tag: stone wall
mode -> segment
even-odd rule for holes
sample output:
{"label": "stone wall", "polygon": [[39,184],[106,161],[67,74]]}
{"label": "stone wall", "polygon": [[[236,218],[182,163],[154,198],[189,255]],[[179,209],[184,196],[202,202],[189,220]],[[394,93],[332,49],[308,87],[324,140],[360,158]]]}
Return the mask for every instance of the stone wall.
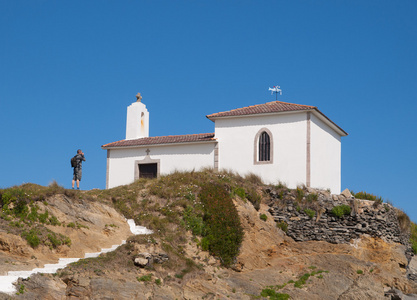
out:
{"label": "stone wall", "polygon": [[[288,225],[286,233],[296,241],[308,241],[313,240],[330,242],[331,243],[348,243],[364,234],[380,238],[388,242],[394,242],[404,244],[409,248],[409,239],[408,234],[401,232],[396,210],[392,205],[379,203],[374,201],[355,199],[352,197],[349,191],[345,191],[340,195],[331,195],[326,191],[308,189],[302,199],[297,199],[292,190],[267,190],[270,196],[270,200],[268,204],[270,207],[269,212],[273,215],[276,222],[284,222]],[[350,214],[338,217],[331,213],[332,208],[343,204],[350,206],[351,210]],[[309,194],[314,194],[318,197],[308,197]],[[310,209],[310,216],[306,213],[306,209]],[[311,219],[312,211],[314,211],[314,215]]]}

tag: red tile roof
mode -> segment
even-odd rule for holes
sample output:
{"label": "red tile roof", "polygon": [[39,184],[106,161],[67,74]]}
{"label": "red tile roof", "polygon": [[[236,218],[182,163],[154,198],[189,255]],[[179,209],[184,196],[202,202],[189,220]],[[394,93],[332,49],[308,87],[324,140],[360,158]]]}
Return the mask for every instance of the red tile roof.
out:
{"label": "red tile roof", "polygon": [[342,135],[348,135],[345,131],[336,124],[320,111],[317,107],[313,106],[296,104],[278,101],[274,101],[267,103],[256,105],[235,109],[228,111],[211,114],[206,116],[206,117],[212,121],[215,121],[215,119],[225,117],[235,117],[251,115],[269,114],[274,113],[286,112],[307,111],[311,111],[316,112],[332,126]]}
{"label": "red tile roof", "polygon": [[[267,114],[283,112],[308,111],[308,110],[316,112],[332,126],[343,135],[347,135],[347,133],[332,121],[314,106],[295,104],[278,101],[274,101],[272,102],[235,109],[228,111],[211,114],[206,116],[209,119],[213,121],[217,118],[228,117],[234,117],[250,115]],[[150,137],[128,140],[122,140],[106,144],[102,146],[103,149],[110,148],[155,145],[182,143],[207,142],[216,140],[214,137],[214,133],[206,133],[202,134],[194,134],[170,136]]]}
{"label": "red tile roof", "polygon": [[280,112],[284,112],[306,110],[317,109],[316,107],[312,106],[295,104],[278,101],[269,102],[264,104],[255,105],[242,108],[235,109],[228,111],[211,114],[206,116],[207,118],[211,120],[215,118],[222,117],[241,116],[246,115],[263,114]]}
{"label": "red tile roof", "polygon": [[202,134],[175,135],[170,136],[148,137],[136,139],[128,140],[122,140],[106,144],[101,147],[104,149],[109,148],[124,147],[137,146],[158,145],[178,143],[189,143],[202,142],[215,141],[214,133],[204,133]]}

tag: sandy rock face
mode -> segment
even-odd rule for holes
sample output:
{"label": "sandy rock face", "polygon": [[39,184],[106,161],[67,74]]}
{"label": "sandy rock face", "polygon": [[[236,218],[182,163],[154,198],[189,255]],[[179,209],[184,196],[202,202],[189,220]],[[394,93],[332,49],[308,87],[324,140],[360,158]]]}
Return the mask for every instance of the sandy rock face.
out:
{"label": "sandy rock face", "polygon": [[[41,211],[48,210],[49,214],[55,216],[61,222],[61,226],[46,225],[46,227],[55,232],[68,236],[71,240],[72,246],[61,245],[54,249],[44,246],[39,246],[34,249],[29,246],[28,243],[19,236],[9,234],[0,231],[0,261],[11,263],[0,263],[0,274],[4,275],[9,271],[14,270],[29,270],[35,267],[41,267],[46,263],[56,263],[60,257],[84,258],[85,253],[99,252],[103,248],[110,248],[111,246],[120,244],[131,235],[130,229],[125,218],[112,208],[101,203],[70,199],[64,195],[56,195],[51,198],[47,199],[47,205],[41,202],[37,203]],[[75,225],[68,227],[70,223]]]}
{"label": "sandy rock face", "polygon": [[[66,253],[67,257],[78,257],[73,255],[84,252],[96,252],[103,248],[108,248],[115,244],[119,244],[131,234],[130,230],[125,218],[114,209],[101,203],[95,202],[89,202],[85,200],[72,200],[63,195],[58,195],[48,201],[47,209],[53,214],[62,222],[66,224],[75,223],[79,228],[74,229],[67,227],[62,227],[62,234],[68,235],[74,243],[77,243],[77,249],[71,249]],[[51,226],[50,229],[57,229]]]}
{"label": "sandy rock face", "polygon": [[[276,224],[273,219],[267,211],[268,207],[265,205],[261,205],[259,211],[256,211],[253,207],[251,203],[239,201],[237,204],[237,208],[241,219],[245,234],[238,258],[236,263],[234,269],[238,271],[243,271],[263,268],[269,266],[269,261],[272,255],[276,252],[276,248],[283,244],[287,238],[281,230],[277,228]],[[263,221],[259,218],[261,214],[266,214],[270,216],[266,221]]]}
{"label": "sandy rock face", "polygon": [[34,254],[33,253],[33,249],[29,246],[28,246],[27,242],[20,237],[15,235],[9,234],[5,232],[0,232],[0,251],[15,256],[29,257]]}
{"label": "sandy rock face", "polygon": [[[151,256],[152,258],[165,254],[160,244],[135,244],[130,247],[134,257],[143,259],[141,264],[132,272],[118,273],[104,267],[101,274],[83,273],[61,278],[37,275],[24,283],[29,291],[18,297],[24,299],[226,299],[250,299],[259,298],[263,289],[279,286],[278,292],[290,295],[292,299],[315,299],[319,300],[348,299],[386,299],[385,294],[388,289],[400,290],[405,300],[406,294],[417,293],[417,283],[407,278],[407,268],[408,262],[401,244],[391,243],[364,235],[348,244],[332,244],[322,241],[296,242],[279,229],[268,211],[268,206],[262,204],[257,212],[250,202],[234,199],[245,234],[239,255],[233,268],[223,269],[216,259],[203,252],[195,245],[188,245],[184,250],[184,255],[200,265],[200,270],[179,280],[171,273],[171,279],[162,278],[160,285],[156,285],[154,277],[151,282],[139,282],[136,278],[153,271],[145,268]],[[123,218],[110,208],[97,203],[89,203],[81,200],[73,203],[62,197],[55,197],[48,206],[49,211],[66,222],[78,222],[90,228],[70,229],[62,226],[62,233],[71,237],[75,249],[61,250],[61,254],[69,255],[108,246],[129,235],[125,227]],[[413,257],[408,268],[409,272],[417,269],[417,262]],[[297,288],[294,283],[307,275],[307,279]],[[9,241],[10,246],[3,246],[4,249],[12,248],[13,243]],[[260,218],[261,214],[268,216],[265,221]],[[17,239],[14,244],[20,245]]]}

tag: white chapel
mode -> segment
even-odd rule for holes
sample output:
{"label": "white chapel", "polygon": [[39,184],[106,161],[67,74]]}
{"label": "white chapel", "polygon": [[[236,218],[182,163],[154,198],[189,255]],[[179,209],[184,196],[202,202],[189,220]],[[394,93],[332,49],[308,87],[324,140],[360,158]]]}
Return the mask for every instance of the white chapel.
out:
{"label": "white chapel", "polygon": [[267,184],[285,183],[291,189],[301,185],[315,188],[328,189],[334,194],[340,193],[341,185],[341,137],[346,136],[346,132],[333,122],[316,107],[275,101],[207,115],[206,117],[214,123],[214,133],[206,133],[182,135],[149,137],[149,113],[139,93],[136,101],[127,107],[126,139],[102,145],[102,149],[107,150],[107,165],[106,188],[129,184],[142,177],[156,177],[176,171],[196,171],[208,167],[217,170],[231,170],[242,175],[252,173],[257,175]]}

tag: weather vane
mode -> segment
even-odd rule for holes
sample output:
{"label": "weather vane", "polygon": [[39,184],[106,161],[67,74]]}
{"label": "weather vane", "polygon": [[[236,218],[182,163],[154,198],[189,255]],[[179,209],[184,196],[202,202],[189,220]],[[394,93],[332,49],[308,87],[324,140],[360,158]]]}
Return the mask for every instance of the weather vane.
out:
{"label": "weather vane", "polygon": [[269,88],[269,91],[271,91],[271,96],[274,92],[276,95],[276,101],[277,99],[278,92],[281,96],[282,94],[282,89],[281,91],[280,86],[276,85],[278,86],[273,86],[273,88]]}

